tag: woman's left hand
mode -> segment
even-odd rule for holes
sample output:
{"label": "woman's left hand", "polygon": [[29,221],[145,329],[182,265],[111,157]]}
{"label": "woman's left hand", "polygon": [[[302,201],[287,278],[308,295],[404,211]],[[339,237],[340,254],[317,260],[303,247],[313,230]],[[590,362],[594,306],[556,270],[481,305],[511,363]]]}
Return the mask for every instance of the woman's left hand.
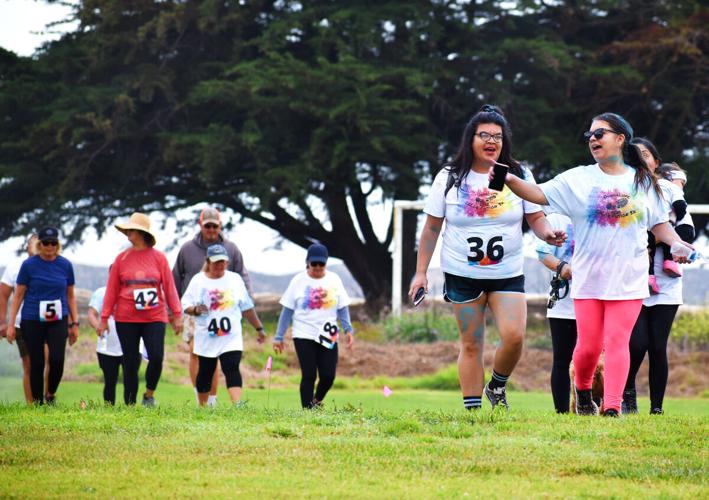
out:
{"label": "woman's left hand", "polygon": [[347,342],[347,349],[352,350],[354,341],[354,338],[351,332],[347,332],[346,334]]}
{"label": "woman's left hand", "polygon": [[71,346],[75,344],[78,339],[78,332],[79,330],[78,325],[73,325],[68,328],[68,335],[69,345]]}
{"label": "woman's left hand", "polygon": [[545,242],[551,245],[559,247],[562,245],[567,238],[566,232],[562,230],[551,230],[545,234]]}
{"label": "woman's left hand", "polygon": [[677,240],[672,244],[671,249],[671,253],[674,261],[684,264],[690,262],[689,257],[695,249],[695,247],[688,243],[681,240]]}
{"label": "woman's left hand", "polygon": [[257,343],[260,344],[264,344],[265,342],[266,336],[263,330],[259,331],[257,331]]}

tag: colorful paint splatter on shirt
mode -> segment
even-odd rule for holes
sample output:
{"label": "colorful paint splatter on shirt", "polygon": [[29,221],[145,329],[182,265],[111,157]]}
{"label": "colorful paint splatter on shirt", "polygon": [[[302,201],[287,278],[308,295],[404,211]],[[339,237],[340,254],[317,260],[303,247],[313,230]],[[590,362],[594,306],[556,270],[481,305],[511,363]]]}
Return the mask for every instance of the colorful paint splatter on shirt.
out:
{"label": "colorful paint splatter on shirt", "polygon": [[613,227],[618,226],[624,228],[643,220],[643,212],[639,208],[635,198],[629,194],[618,189],[617,188],[609,191],[605,191],[595,187],[590,194],[587,219],[589,223],[601,226],[608,226]]}
{"label": "colorful paint splatter on shirt", "polygon": [[232,290],[228,289],[224,290],[214,289],[212,290],[207,290],[207,300],[206,304],[208,305],[210,311],[226,311],[234,308],[235,304],[234,295]]}
{"label": "colorful paint splatter on shirt", "polygon": [[320,287],[312,287],[308,286],[305,290],[305,294],[301,309],[307,309],[311,310],[318,309],[329,309],[335,307],[337,302],[337,294],[336,289],[327,289]]}
{"label": "colorful paint splatter on shirt", "polygon": [[459,208],[469,217],[488,217],[495,218],[510,210],[513,206],[511,198],[512,193],[507,186],[500,192],[490,190],[486,187],[475,189],[469,187],[463,183],[460,190],[461,197],[460,198]]}

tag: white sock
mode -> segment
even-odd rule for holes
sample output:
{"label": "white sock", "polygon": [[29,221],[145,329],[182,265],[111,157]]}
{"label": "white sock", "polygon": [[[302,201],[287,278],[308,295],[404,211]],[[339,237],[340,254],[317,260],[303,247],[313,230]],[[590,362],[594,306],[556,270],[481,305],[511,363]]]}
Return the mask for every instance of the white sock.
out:
{"label": "white sock", "polygon": [[199,405],[199,401],[198,392],[196,387],[194,387],[195,396],[197,404]]}
{"label": "white sock", "polygon": [[216,407],[217,403],[217,396],[215,395],[211,395],[208,397],[207,406],[212,407]]}

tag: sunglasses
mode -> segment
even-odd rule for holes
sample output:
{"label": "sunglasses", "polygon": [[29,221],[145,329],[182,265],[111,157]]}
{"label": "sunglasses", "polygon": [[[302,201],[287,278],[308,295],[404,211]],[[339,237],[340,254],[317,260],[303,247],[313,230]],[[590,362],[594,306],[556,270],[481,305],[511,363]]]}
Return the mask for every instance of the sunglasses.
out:
{"label": "sunglasses", "polygon": [[215,229],[219,228],[219,225],[212,223],[208,223],[203,225],[203,227],[207,229]]}
{"label": "sunglasses", "polygon": [[44,246],[56,246],[58,245],[58,241],[54,240],[44,240],[46,241],[41,241],[41,244]]}
{"label": "sunglasses", "polygon": [[593,131],[588,131],[583,134],[584,138],[589,142],[593,136],[596,140],[600,140],[603,137],[605,133],[613,133],[618,135],[618,133],[612,130],[607,129],[603,128],[599,128]]}
{"label": "sunglasses", "polygon": [[312,267],[325,267],[326,264],[321,262],[311,262],[308,264]]}

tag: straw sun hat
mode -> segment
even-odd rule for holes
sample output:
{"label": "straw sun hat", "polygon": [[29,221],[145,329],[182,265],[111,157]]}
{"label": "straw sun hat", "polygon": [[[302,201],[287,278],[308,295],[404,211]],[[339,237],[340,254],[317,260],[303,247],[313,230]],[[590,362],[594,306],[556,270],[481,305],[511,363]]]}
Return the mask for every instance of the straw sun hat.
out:
{"label": "straw sun hat", "polygon": [[147,234],[152,238],[153,246],[156,241],[156,236],[150,229],[151,224],[149,217],[145,214],[136,212],[132,214],[127,222],[120,223],[115,225],[116,229],[125,234],[127,230],[137,230]]}

